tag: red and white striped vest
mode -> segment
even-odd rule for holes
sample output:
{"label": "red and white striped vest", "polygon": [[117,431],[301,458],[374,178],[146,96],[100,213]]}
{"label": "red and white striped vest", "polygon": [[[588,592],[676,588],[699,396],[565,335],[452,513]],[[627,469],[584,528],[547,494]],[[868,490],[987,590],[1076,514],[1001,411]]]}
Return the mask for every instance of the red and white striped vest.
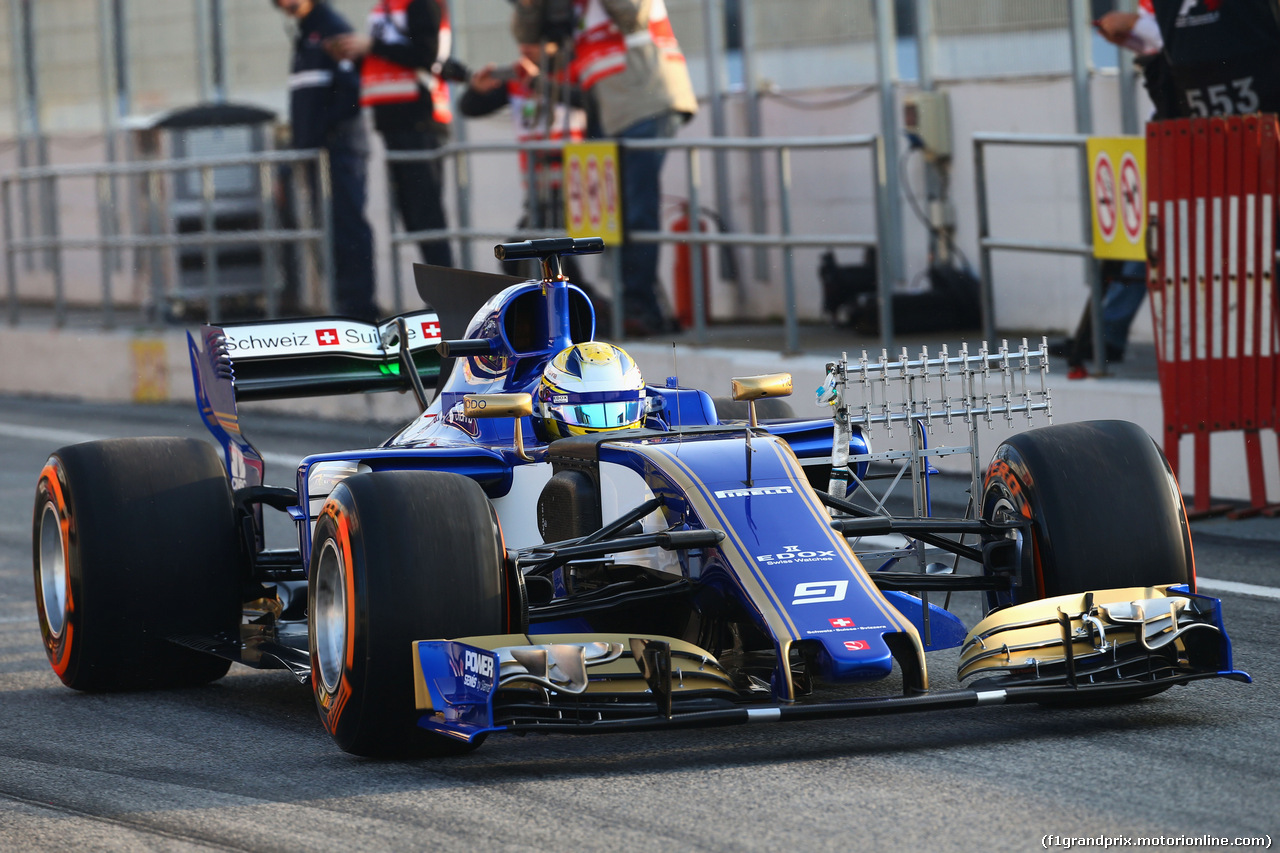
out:
{"label": "red and white striped vest", "polygon": [[[448,84],[427,70],[404,67],[371,53],[364,58],[361,76],[361,104],[365,106],[410,102],[418,99],[420,80],[431,95],[434,121],[446,125],[453,119]],[[370,30],[377,40],[392,43],[408,41],[406,9],[413,0],[379,0],[370,12],[369,19]],[[439,0],[442,16],[439,34],[437,60],[443,60],[449,56],[451,49],[451,30],[446,2]]]}

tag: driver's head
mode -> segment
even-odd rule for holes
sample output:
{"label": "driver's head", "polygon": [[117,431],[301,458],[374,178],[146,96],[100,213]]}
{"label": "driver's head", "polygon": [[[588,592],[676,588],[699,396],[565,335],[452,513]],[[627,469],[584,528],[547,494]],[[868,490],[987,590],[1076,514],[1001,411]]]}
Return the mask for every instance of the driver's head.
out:
{"label": "driver's head", "polygon": [[642,426],[648,409],[643,378],[634,360],[621,348],[606,343],[590,342],[576,344],[555,356],[545,370],[537,392],[536,410],[548,439]]}

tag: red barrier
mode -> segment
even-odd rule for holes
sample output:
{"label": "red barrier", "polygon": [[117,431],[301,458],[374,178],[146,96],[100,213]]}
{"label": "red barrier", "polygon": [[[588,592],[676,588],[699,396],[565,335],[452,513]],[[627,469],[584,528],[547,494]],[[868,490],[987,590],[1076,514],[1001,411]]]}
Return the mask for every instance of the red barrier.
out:
{"label": "red barrier", "polygon": [[1147,125],[1147,181],[1149,202],[1148,279],[1164,412],[1164,450],[1176,475],[1179,468],[1179,439],[1186,434],[1194,435],[1195,512],[1209,512],[1210,436],[1213,432],[1243,431],[1252,508],[1266,508],[1266,490],[1259,430],[1276,428],[1278,338],[1274,264],[1280,133],[1275,115],[1158,121]]}

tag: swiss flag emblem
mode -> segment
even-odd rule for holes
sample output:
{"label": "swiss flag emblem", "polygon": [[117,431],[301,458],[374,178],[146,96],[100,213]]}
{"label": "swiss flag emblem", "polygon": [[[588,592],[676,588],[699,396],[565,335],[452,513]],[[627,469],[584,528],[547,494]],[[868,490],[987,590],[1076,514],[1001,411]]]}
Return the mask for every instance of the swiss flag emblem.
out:
{"label": "swiss flag emblem", "polygon": [[840,617],[838,618],[834,618],[828,619],[831,625],[836,628],[853,628],[855,623],[851,619],[844,617]]}
{"label": "swiss flag emblem", "polygon": [[436,339],[440,337],[440,330],[439,323],[435,321],[428,321],[421,324],[423,334],[425,339]]}
{"label": "swiss flag emblem", "polygon": [[319,345],[324,346],[337,345],[340,341],[335,327],[328,329],[317,329],[315,333]]}
{"label": "swiss flag emblem", "polygon": [[865,641],[858,640],[854,641],[847,641],[843,644],[847,650],[854,651],[866,650],[870,647]]}

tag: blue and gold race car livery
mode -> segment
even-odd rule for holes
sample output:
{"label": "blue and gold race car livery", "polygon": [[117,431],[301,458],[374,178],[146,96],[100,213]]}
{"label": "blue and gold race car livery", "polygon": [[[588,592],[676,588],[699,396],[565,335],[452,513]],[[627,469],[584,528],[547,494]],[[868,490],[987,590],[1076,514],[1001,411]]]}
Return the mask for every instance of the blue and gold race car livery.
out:
{"label": "blue and gold race car livery", "polygon": [[[1134,425],[1115,421],[1062,424],[1019,432],[1001,443],[985,470],[973,463],[971,511],[952,519],[933,514],[929,488],[936,459],[977,449],[977,425],[1049,410],[1043,349],[833,361],[817,394],[825,416],[804,420],[779,407],[793,385],[787,374],[734,378],[728,399],[669,381],[646,384],[624,351],[596,340],[592,304],[560,271],[561,254],[600,251],[599,240],[552,239],[498,246],[498,257],[540,259],[543,277],[530,282],[419,267],[419,289],[431,308],[372,325],[338,316],[207,327],[189,344],[198,404],[218,447],[186,439],[120,439],[55,451],[39,476],[33,526],[37,601],[46,651],[59,677],[72,688],[102,690],[199,684],[221,677],[232,663],[287,670],[312,689],[320,721],[344,750],[363,755],[437,754],[467,750],[497,732],[591,732],[862,715],[1027,702],[1070,705],[1145,697],[1196,679],[1249,677],[1234,669],[1219,602],[1197,593],[1190,535],[1176,482],[1154,441]],[[240,428],[239,400],[381,390],[412,391],[423,412],[378,447],[307,456],[288,486],[265,485],[263,460]],[[959,649],[959,689],[931,690],[927,657],[940,649]],[[265,549],[262,514],[286,512],[297,528],[297,548]],[[971,628],[936,600],[977,592],[985,615]],[[874,452],[867,437],[875,425],[904,430],[909,448]],[[878,479],[910,484],[913,505],[903,511],[873,488]],[[966,447],[926,446],[934,423],[971,435]]]}

